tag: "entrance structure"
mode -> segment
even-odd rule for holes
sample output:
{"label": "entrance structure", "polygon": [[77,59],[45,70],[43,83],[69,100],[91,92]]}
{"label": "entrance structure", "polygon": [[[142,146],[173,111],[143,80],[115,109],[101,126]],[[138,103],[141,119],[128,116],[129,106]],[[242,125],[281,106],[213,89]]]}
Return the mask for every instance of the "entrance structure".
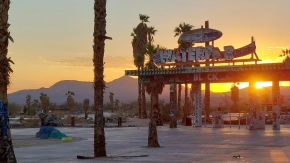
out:
{"label": "entrance structure", "polygon": [[[261,122],[261,117],[262,113],[258,111],[253,88],[254,83],[258,81],[273,81],[273,116],[274,118],[273,129],[280,129],[279,123],[280,109],[277,101],[278,101],[280,95],[279,86],[279,81],[290,81],[290,59],[286,58],[283,63],[272,63],[262,64],[258,63],[259,59],[256,53],[256,46],[254,38],[252,38],[251,43],[241,48],[236,49],[232,46],[225,46],[224,51],[220,51],[218,47],[214,47],[214,41],[223,35],[220,31],[208,28],[208,22],[206,22],[206,28],[196,29],[185,33],[180,36],[179,41],[192,44],[195,43],[205,43],[204,47],[199,46],[186,49],[160,50],[154,56],[154,62],[159,67],[155,69],[131,70],[126,70],[124,74],[132,76],[138,76],[142,84],[148,85],[153,83],[172,84],[184,84],[193,83],[194,105],[194,127],[202,127],[202,109],[208,109],[210,104],[210,97],[205,97],[204,103],[206,108],[203,107],[201,88],[202,83],[206,83],[206,96],[209,96],[210,90],[209,83],[249,82],[249,115],[253,115],[249,120],[251,125],[250,129],[258,129],[263,128],[263,124],[259,124],[259,119]],[[175,104],[171,104],[172,107],[176,106]],[[246,56],[250,56],[250,58],[245,58]],[[242,60],[238,58],[243,57]],[[177,108],[170,108],[173,110]]]}

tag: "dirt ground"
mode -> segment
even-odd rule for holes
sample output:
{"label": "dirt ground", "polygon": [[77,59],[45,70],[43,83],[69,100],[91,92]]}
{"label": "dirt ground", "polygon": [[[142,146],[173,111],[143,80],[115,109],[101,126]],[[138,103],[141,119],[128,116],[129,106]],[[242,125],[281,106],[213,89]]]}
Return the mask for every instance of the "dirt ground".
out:
{"label": "dirt ground", "polygon": [[[15,136],[13,133],[13,143],[15,148],[27,147],[40,146],[50,145],[54,144],[58,144],[69,143],[62,140],[56,139],[40,139],[35,137],[36,133],[34,130],[32,131],[27,130],[27,133],[21,133],[20,135],[16,134]],[[126,122],[124,123],[123,124],[124,127],[144,127],[148,126],[150,120],[146,119],[132,118],[128,118]],[[74,137],[73,136],[73,141],[70,142],[77,142],[82,140],[82,138]],[[113,123],[108,123],[107,126],[111,128],[117,126],[117,124]],[[94,126],[92,125],[90,126],[85,126],[85,128],[91,128]]]}
{"label": "dirt ground", "polygon": [[13,138],[13,143],[15,148],[27,147],[40,146],[55,144],[61,144],[80,141],[83,139],[79,138],[73,138],[73,141],[67,142],[64,141],[59,139],[41,139],[34,137],[36,136],[30,135],[14,135]]}

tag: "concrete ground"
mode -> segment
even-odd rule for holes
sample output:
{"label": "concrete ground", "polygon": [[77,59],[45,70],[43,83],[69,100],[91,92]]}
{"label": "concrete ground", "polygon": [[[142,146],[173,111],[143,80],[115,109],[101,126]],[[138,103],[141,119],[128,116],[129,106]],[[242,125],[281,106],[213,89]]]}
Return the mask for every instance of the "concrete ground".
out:
{"label": "concrete ground", "polygon": [[[265,131],[250,131],[245,128],[231,128],[227,127],[222,129],[202,128],[197,128],[180,126],[176,129],[169,129],[168,126],[158,127],[158,135],[161,148],[146,148],[147,141],[148,127],[118,128],[110,128],[106,129],[107,151],[109,157],[105,158],[99,158],[92,160],[77,160],[75,156],[80,155],[93,156],[93,128],[58,128],[64,133],[77,139],[77,141],[68,143],[64,143],[53,141],[46,144],[34,144],[31,146],[19,146],[15,144],[15,150],[17,158],[20,163],[36,163],[40,162],[59,163],[67,162],[71,163],[78,162],[82,163],[93,162],[166,162],[174,163],[179,162],[261,162],[265,163],[270,162],[290,162],[290,126],[282,126],[280,131],[273,131],[269,125]],[[38,129],[12,129],[13,137],[19,142],[21,138],[25,141],[30,141],[25,139],[36,133]],[[239,158],[233,158],[238,155],[242,156]]]}

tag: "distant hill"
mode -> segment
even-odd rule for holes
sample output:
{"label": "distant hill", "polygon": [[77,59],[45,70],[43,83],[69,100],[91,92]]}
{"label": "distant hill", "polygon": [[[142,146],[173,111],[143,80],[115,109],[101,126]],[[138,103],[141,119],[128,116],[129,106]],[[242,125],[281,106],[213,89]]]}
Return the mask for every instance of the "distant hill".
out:
{"label": "distant hill", "polygon": [[[49,95],[51,102],[61,104],[65,102],[66,98],[65,94],[67,91],[71,91],[75,92],[75,101],[82,102],[84,98],[89,98],[92,103],[93,99],[93,82],[88,82],[69,80],[64,80],[56,83],[49,88],[31,89],[18,91],[14,93],[9,94],[8,97],[10,102],[20,104],[24,104],[26,95],[30,94],[33,99],[38,99],[40,94],[41,93],[45,93]],[[137,88],[138,90],[137,79],[128,76],[124,76],[110,82],[106,83],[106,87],[104,97],[104,101],[106,104],[109,100],[109,92],[113,92],[115,94],[115,98],[119,100],[124,103],[129,103],[137,100],[138,95]],[[217,106],[225,102],[225,96],[229,97],[229,93],[215,93],[211,92],[211,106]],[[164,89],[163,93],[160,97],[161,100],[169,101],[169,87],[167,84]],[[281,87],[281,94],[286,95],[286,99],[290,99],[290,87]],[[247,88],[240,90],[241,101],[247,100]],[[151,99],[147,94],[147,100]],[[184,93],[184,87],[182,92]],[[272,88],[266,88],[270,90]],[[184,96],[184,94],[181,95]]]}
{"label": "distant hill", "polygon": [[[65,93],[68,91],[73,91],[75,94],[75,100],[79,102],[83,102],[83,99],[88,98],[93,101],[93,82],[88,82],[69,80],[64,80],[56,83],[49,88],[31,89],[24,90],[18,91],[14,93],[9,94],[8,97],[10,102],[20,104],[24,104],[26,95],[31,95],[33,99],[38,99],[40,94],[41,93],[45,93],[49,95],[50,101],[54,103],[61,104],[65,102],[66,98]],[[136,79],[126,76],[117,79],[110,82],[106,83],[106,87],[104,97],[104,101],[106,104],[109,100],[109,93],[112,92],[115,94],[115,99],[119,99],[121,102],[128,103],[132,102],[137,100],[138,95],[137,88],[138,84]],[[161,99],[168,99],[169,97],[167,89],[164,89],[164,98],[162,95]]]}

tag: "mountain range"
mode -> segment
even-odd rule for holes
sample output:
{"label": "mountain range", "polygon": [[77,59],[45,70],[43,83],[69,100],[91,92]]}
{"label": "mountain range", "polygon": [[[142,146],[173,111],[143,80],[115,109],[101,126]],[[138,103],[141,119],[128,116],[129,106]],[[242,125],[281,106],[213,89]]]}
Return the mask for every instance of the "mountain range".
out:
{"label": "mountain range", "polygon": [[[10,102],[22,105],[25,103],[25,99],[26,95],[31,95],[33,99],[38,99],[41,92],[42,93],[46,93],[50,97],[50,101],[57,104],[62,104],[66,102],[66,97],[65,93],[68,91],[73,91],[75,94],[75,100],[78,102],[82,102],[86,98],[90,99],[91,103],[93,100],[93,83],[89,82],[70,80],[64,80],[56,83],[49,88],[45,88],[33,89],[22,90],[9,94],[8,97]],[[104,97],[104,103],[107,103],[109,100],[109,93],[112,92],[114,93],[114,98],[119,100],[124,103],[130,103],[136,101],[138,96],[138,86],[137,79],[128,76],[124,76],[110,82],[106,83],[106,87]],[[211,92],[211,106],[218,106],[225,102],[225,98],[229,100],[230,92],[225,93],[221,93]],[[170,86],[166,85],[163,91],[162,95],[160,95],[160,99],[169,102],[169,87]],[[285,96],[288,103],[290,98],[290,87],[280,87],[281,94]],[[241,101],[246,100],[248,94],[247,88],[240,90]],[[266,90],[269,90],[269,93],[271,93],[271,88],[267,88]],[[149,95],[147,95],[147,100],[150,100]],[[184,96],[184,91],[182,91],[182,96]]]}

